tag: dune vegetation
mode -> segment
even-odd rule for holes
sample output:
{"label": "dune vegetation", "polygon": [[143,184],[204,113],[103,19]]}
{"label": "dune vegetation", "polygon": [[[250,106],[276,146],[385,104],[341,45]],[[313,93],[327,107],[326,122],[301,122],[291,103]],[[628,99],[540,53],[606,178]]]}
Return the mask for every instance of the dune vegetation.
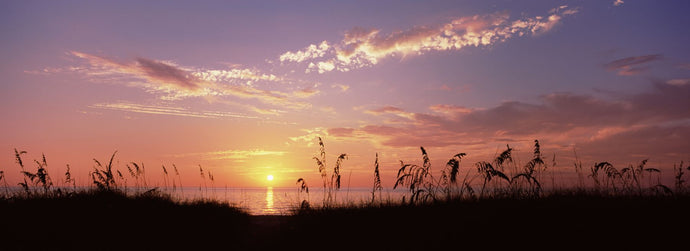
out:
{"label": "dune vegetation", "polygon": [[204,199],[190,200],[179,200],[155,187],[151,188],[146,185],[144,164],[129,163],[127,167],[130,177],[126,178],[121,171],[113,168],[114,153],[106,163],[94,159],[95,167],[91,173],[92,187],[77,187],[68,167],[62,183],[57,187],[48,171],[45,155],[39,160],[34,161],[35,169],[27,167],[21,155],[26,152],[15,150],[15,159],[21,170],[22,180],[18,185],[22,189],[11,189],[4,178],[4,171],[0,173],[0,181],[4,186],[4,192],[0,197],[0,216],[3,220],[0,235],[4,241],[0,249],[5,250],[157,250],[161,249],[186,250],[207,249],[216,248],[220,244],[215,240],[224,240],[234,244],[242,243],[247,235],[249,216],[246,212],[225,202]]}
{"label": "dune vegetation", "polygon": [[[315,245],[338,250],[371,249],[394,250],[460,249],[467,248],[494,249],[504,248],[519,249],[580,249],[625,248],[644,249],[677,248],[676,242],[688,236],[685,230],[690,223],[690,197],[684,175],[690,168],[682,162],[674,168],[674,184],[670,186],[660,183],[660,169],[646,167],[647,159],[619,170],[608,162],[596,162],[586,174],[581,163],[577,158],[573,165],[579,181],[572,186],[545,190],[542,180],[549,176],[547,170],[555,165],[549,166],[542,155],[539,141],[535,139],[532,158],[521,167],[512,158],[513,149],[509,146],[491,161],[476,162],[461,179],[460,164],[466,153],[456,153],[438,170],[434,171],[426,150],[420,146],[422,165],[401,162],[394,188],[407,191],[402,201],[377,200],[377,191],[381,190],[377,154],[374,162],[372,199],[369,203],[341,206],[333,205],[330,200],[333,195],[324,195],[322,206],[310,207],[309,201],[303,201],[295,211],[292,225],[298,231],[286,231],[277,236],[284,242],[307,237]],[[333,186],[333,180],[337,180],[340,167],[339,161],[328,179],[323,167],[324,145],[319,138],[321,159],[315,157],[325,187]],[[592,186],[585,186],[585,179],[591,180]],[[300,185],[304,191],[304,179],[299,179]],[[325,190],[330,192],[337,190],[336,186]]]}
{"label": "dune vegetation", "polygon": [[[542,155],[541,144],[535,139],[531,159],[522,166],[513,159],[513,149],[509,145],[491,161],[480,161],[473,164],[473,168],[464,168],[464,175],[461,174],[460,165],[467,153],[462,152],[454,155],[440,168],[433,170],[426,148],[421,147],[421,165],[400,161],[400,167],[395,178],[393,189],[401,189],[407,192],[400,202],[396,202],[377,200],[377,193],[382,189],[379,169],[378,152],[374,161],[372,198],[368,206],[388,205],[393,204],[426,206],[454,201],[467,201],[503,199],[523,200],[530,199],[540,199],[567,194],[603,197],[680,197],[688,195],[688,187],[684,177],[690,166],[681,161],[679,165],[674,166],[674,184],[668,185],[661,183],[661,169],[646,166],[648,160],[644,159],[636,165],[632,165],[619,169],[608,162],[596,162],[590,167],[588,172],[583,169],[583,163],[576,158],[573,168],[578,180],[571,185],[554,186],[546,192],[543,183],[546,178],[553,184],[557,183],[552,171],[555,166],[555,154],[551,163]],[[347,154],[339,154],[331,173],[326,166],[324,142],[319,138],[320,154],[315,158],[325,193],[320,207],[328,209],[334,206],[333,198],[340,187],[340,172],[342,161],[347,158]],[[299,178],[297,182],[301,191],[309,192],[305,179]],[[301,205],[310,205],[309,201],[304,200]],[[592,185],[585,185],[585,179]],[[303,207],[303,210],[314,209]]]}
{"label": "dune vegetation", "polygon": [[[546,190],[543,184],[551,167],[542,155],[540,142],[535,139],[532,157],[526,164],[520,166],[514,161],[510,145],[491,161],[481,161],[461,170],[461,164],[466,153],[456,153],[440,168],[434,170],[425,148],[421,147],[421,165],[402,162],[395,178],[394,188],[406,191],[401,201],[383,200],[378,154],[373,162],[371,200],[359,203],[338,204],[335,199],[341,186],[341,173],[347,154],[339,154],[332,168],[327,165],[324,142],[319,138],[319,155],[314,157],[324,193],[321,203],[311,202],[307,180],[298,178],[297,186],[303,200],[296,202],[293,214],[282,216],[252,216],[241,209],[224,202],[206,199],[182,200],[172,196],[182,180],[175,165],[170,168],[162,167],[165,189],[148,186],[144,163],[127,163],[125,172],[113,167],[116,151],[105,161],[94,160],[90,187],[77,187],[68,167],[58,185],[49,173],[45,156],[33,162],[32,169],[21,156],[26,152],[15,150],[15,158],[22,177],[17,187],[7,184],[4,171],[0,171],[0,215],[2,223],[3,250],[103,250],[218,249],[262,250],[272,248],[329,249],[333,250],[370,249],[437,249],[451,247],[518,248],[545,248],[640,247],[644,245],[657,248],[684,238],[689,223],[690,199],[685,173],[690,167],[681,163],[674,167],[674,185],[664,185],[657,178],[662,170],[646,167],[647,160],[619,169],[607,162],[597,162],[585,172],[582,163],[577,160],[573,165],[579,179],[573,186]],[[204,178],[198,189],[203,192],[213,180],[212,174],[199,166],[200,173]],[[585,180],[594,185],[585,186]]]}

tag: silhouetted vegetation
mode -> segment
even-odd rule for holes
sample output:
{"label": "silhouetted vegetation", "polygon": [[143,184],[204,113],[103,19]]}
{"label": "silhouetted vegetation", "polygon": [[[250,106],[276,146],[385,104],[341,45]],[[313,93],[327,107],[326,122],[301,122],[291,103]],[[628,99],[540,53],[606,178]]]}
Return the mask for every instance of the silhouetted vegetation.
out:
{"label": "silhouetted vegetation", "polygon": [[[78,187],[68,164],[63,181],[55,181],[48,173],[46,156],[42,154],[34,169],[25,166],[24,151],[15,150],[15,159],[21,173],[20,190],[9,188],[5,170],[0,171],[0,181],[5,191],[0,198],[0,214],[3,218],[0,235],[5,239],[3,250],[72,250],[76,249],[117,250],[185,249],[192,250],[219,248],[257,250],[298,247],[302,249],[356,250],[363,249],[398,250],[456,248],[535,248],[539,247],[585,249],[596,243],[597,248],[663,248],[666,240],[683,240],[685,233],[681,229],[689,224],[690,201],[685,174],[690,167],[681,162],[673,167],[675,183],[670,187],[660,183],[660,169],[647,166],[648,159],[621,169],[606,161],[592,163],[586,176],[582,171],[583,164],[575,157],[574,165],[578,180],[573,187],[545,189],[543,179],[550,167],[545,163],[540,142],[535,140],[531,158],[524,166],[513,159],[513,149],[509,146],[490,161],[479,161],[463,169],[466,152],[455,154],[440,168],[434,170],[426,148],[421,147],[421,165],[400,161],[394,189],[404,189],[405,195],[401,201],[382,198],[379,155],[375,154],[371,200],[356,204],[337,204],[335,198],[341,184],[341,168],[347,154],[338,155],[332,172],[327,172],[324,142],[319,138],[319,156],[314,158],[323,182],[324,196],[321,206],[310,204],[308,182],[301,177],[296,181],[299,204],[290,216],[250,216],[245,212],[224,202],[203,199],[190,201],[175,199],[167,190],[172,182],[173,191],[182,184],[177,167],[172,165],[177,179],[169,177],[168,169],[162,165],[164,188],[148,187],[143,163],[129,162],[126,166],[127,176],[116,165],[116,151],[104,162],[95,159],[89,187]],[[207,179],[213,187],[213,174],[199,165],[201,181],[198,192],[208,195]],[[585,186],[585,176],[592,186]]]}
{"label": "silhouetted vegetation", "polygon": [[185,201],[176,201],[169,196],[154,190],[134,195],[127,195],[120,191],[95,189],[65,194],[43,194],[0,199],[0,214],[3,219],[0,234],[4,240],[2,250],[137,250],[182,249],[193,250],[217,247],[218,243],[210,240],[222,240],[242,243],[246,235],[249,217],[246,213],[225,203],[207,200]]}
{"label": "silhouetted vegetation", "polygon": [[376,156],[374,166],[374,177],[372,193],[372,199],[371,203],[375,202],[377,190],[379,193],[379,197],[381,197],[382,186],[380,176],[379,166],[378,153],[376,153]]}
{"label": "silhouetted vegetation", "polygon": [[127,167],[131,175],[136,181],[136,187],[129,193],[123,185],[118,183],[118,178],[124,183],[126,179],[120,170],[115,170],[114,161],[117,151],[111,155],[108,162],[101,162],[94,158],[95,166],[90,175],[92,187],[77,188],[68,164],[62,186],[56,187],[47,171],[47,162],[44,154],[40,160],[34,160],[37,166],[35,172],[26,170],[21,156],[27,152],[15,150],[15,159],[20,168],[23,179],[19,184],[23,190],[10,190],[4,176],[4,171],[0,173],[0,181],[5,181],[5,191],[0,198],[0,216],[2,220],[0,231],[3,241],[2,250],[148,250],[171,249],[193,250],[216,248],[218,244],[207,240],[224,240],[246,248],[249,224],[249,214],[224,202],[203,199],[191,200],[178,200],[156,188],[148,188],[143,177],[143,166],[133,162]]}
{"label": "silhouetted vegetation", "polygon": [[499,197],[442,201],[424,205],[414,205],[393,203],[306,210],[302,210],[290,219],[294,228],[291,232],[283,232],[283,241],[289,243],[300,236],[309,236],[309,245],[320,246],[329,245],[329,236],[346,236],[348,241],[341,242],[333,249],[340,250],[356,250],[362,247],[374,250],[496,249],[526,247],[531,250],[580,249],[642,249],[658,250],[673,247],[672,239],[679,240],[685,238],[685,231],[673,229],[690,224],[687,213],[690,208],[690,196],[659,196],[651,195],[611,196],[593,192],[579,192],[575,190],[563,190],[541,197]]}
{"label": "silhouetted vegetation", "polygon": [[324,144],[320,136],[319,139],[319,157],[313,157],[314,161],[315,160],[322,178],[324,192],[323,205],[325,206],[329,206],[333,204],[336,196],[335,192],[340,189],[341,185],[341,180],[340,169],[342,165],[343,160],[347,159],[347,154],[340,154],[337,158],[332,172],[329,178],[326,163],[326,153]]}

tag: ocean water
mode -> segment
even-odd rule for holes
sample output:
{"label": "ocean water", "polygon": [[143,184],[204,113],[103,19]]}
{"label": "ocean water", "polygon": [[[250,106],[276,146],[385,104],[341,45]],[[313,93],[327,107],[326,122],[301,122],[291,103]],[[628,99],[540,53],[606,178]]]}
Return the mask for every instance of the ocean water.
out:
{"label": "ocean water", "polygon": [[[302,201],[306,200],[313,206],[321,206],[324,199],[324,194],[323,189],[316,189],[310,188],[309,193],[301,192],[296,188],[280,188],[276,187],[252,188],[213,188],[185,187],[174,192],[170,190],[162,192],[168,192],[178,199],[187,200],[206,198],[225,202],[243,209],[253,215],[284,215],[289,214],[295,209],[299,207]],[[371,202],[372,197],[371,188],[343,188],[332,193],[333,199],[335,205],[354,205]],[[377,200],[397,202],[401,200],[406,191],[403,189],[383,189],[380,193],[376,192]]]}
{"label": "ocean water", "polygon": [[[252,215],[285,215],[290,214],[301,205],[302,201],[306,200],[314,207],[322,206],[325,198],[323,188],[310,188],[309,193],[300,192],[298,188],[273,187],[251,188],[193,187],[169,188],[156,188],[163,193],[170,194],[174,199],[181,200],[211,199],[228,203],[233,206],[239,207]],[[344,188],[332,192],[333,201],[332,205],[356,205],[372,202],[372,188],[357,188]],[[400,188],[395,190],[390,188],[385,188],[376,194],[376,202],[399,202],[408,191]],[[151,188],[140,188],[126,187],[121,190],[130,195],[147,191]],[[20,187],[10,187],[5,191],[0,193],[8,195],[19,194],[24,194],[24,190]],[[53,189],[62,189],[66,191],[73,191],[73,187],[53,187]],[[32,186],[31,191],[35,193],[41,193],[42,189]],[[76,190],[84,190],[95,189],[95,187],[77,187]]]}

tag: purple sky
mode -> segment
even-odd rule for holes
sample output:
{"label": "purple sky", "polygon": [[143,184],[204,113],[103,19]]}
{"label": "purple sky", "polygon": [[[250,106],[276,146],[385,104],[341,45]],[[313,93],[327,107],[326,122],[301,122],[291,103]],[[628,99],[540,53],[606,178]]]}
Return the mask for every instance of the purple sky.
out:
{"label": "purple sky", "polygon": [[198,185],[198,164],[213,172],[220,186],[264,186],[266,174],[274,174],[273,186],[292,186],[298,177],[317,180],[319,175],[311,157],[317,152],[316,137],[323,137],[330,160],[340,153],[349,153],[345,168],[351,172],[352,185],[369,186],[375,153],[380,153],[384,185],[391,185],[400,160],[419,163],[419,146],[427,147],[438,168],[457,152],[469,153],[462,166],[470,169],[475,161],[489,160],[509,143],[524,164],[529,158],[534,139],[540,139],[545,156],[556,155],[559,172],[571,172],[575,149],[586,167],[603,160],[622,168],[648,158],[649,164],[671,174],[672,164],[690,160],[690,34],[685,26],[690,23],[690,3],[683,1],[631,1],[612,1],[275,1],[109,1],[3,1],[0,5],[0,75],[0,107],[3,119],[0,125],[0,170],[5,170],[10,180],[18,178],[18,167],[14,162],[14,148],[27,151],[26,159],[37,159],[44,152],[56,177],[70,165],[85,185],[94,159],[106,159],[117,149],[121,168],[128,162],[143,162],[154,168],[175,163],[188,178],[186,185]]}

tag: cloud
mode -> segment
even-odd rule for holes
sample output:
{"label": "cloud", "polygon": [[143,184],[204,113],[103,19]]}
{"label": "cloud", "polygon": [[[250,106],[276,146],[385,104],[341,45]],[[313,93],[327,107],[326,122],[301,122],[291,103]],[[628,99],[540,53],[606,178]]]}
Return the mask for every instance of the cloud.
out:
{"label": "cloud", "polygon": [[[685,153],[688,142],[681,130],[690,129],[690,98],[690,84],[677,84],[673,81],[651,83],[648,91],[632,95],[625,95],[616,100],[591,96],[566,93],[553,93],[544,95],[534,103],[515,101],[508,101],[493,107],[481,109],[473,109],[452,105],[434,105],[429,107],[430,113],[421,113],[409,112],[402,108],[389,106],[364,112],[381,116],[399,116],[396,114],[407,114],[411,123],[367,123],[355,128],[331,128],[327,130],[331,136],[356,140],[367,139],[377,145],[391,147],[437,147],[456,146],[462,148],[477,145],[499,145],[511,140],[526,141],[537,139],[545,139],[554,146],[567,147],[575,144],[587,146],[609,142],[605,147],[632,150],[649,154]],[[664,139],[668,145],[685,147],[661,151],[655,148],[657,144],[646,144],[640,139],[624,139],[636,135],[646,135],[651,140]],[[636,145],[614,144],[612,142],[637,142]]]}
{"label": "cloud", "polygon": [[293,52],[287,52],[279,56],[279,60],[282,62],[286,61],[289,62],[300,62],[311,59],[323,57],[327,51],[331,48],[327,41],[323,41],[318,45],[312,44],[308,46],[304,49],[299,51]]}
{"label": "cloud", "polygon": [[429,109],[435,112],[453,115],[470,113],[473,111],[470,109],[465,107],[452,105],[442,104],[436,104],[438,105],[433,105],[429,107]]}
{"label": "cloud", "polygon": [[401,117],[409,119],[413,119],[414,113],[407,112],[400,108],[392,106],[386,106],[379,108],[365,111],[365,113],[375,115],[392,114]]}
{"label": "cloud", "polygon": [[[255,69],[204,70],[186,69],[173,63],[143,58],[138,58],[132,62],[123,63],[107,58],[80,52],[73,51],[69,53],[90,63],[87,67],[75,68],[80,72],[96,80],[127,83],[133,86],[142,87],[149,93],[165,94],[159,98],[170,101],[188,98],[201,97],[211,101],[217,101],[224,98],[232,97],[246,99],[253,99],[263,103],[297,110],[311,107],[310,103],[298,100],[313,96],[320,91],[312,89],[305,88],[298,91],[286,92],[262,89],[257,86],[257,82],[279,82],[283,83],[287,80],[271,74],[263,74]],[[251,110],[264,114],[259,108]]]}
{"label": "cloud", "polygon": [[250,109],[260,114],[267,115],[278,115],[282,113],[284,113],[284,111],[282,111],[275,109],[264,109],[252,106]]}
{"label": "cloud", "polygon": [[71,54],[79,58],[85,59],[93,66],[97,68],[91,68],[88,74],[95,75],[103,75],[122,74],[143,80],[148,83],[155,84],[150,86],[157,89],[180,89],[188,91],[193,91],[199,89],[202,85],[201,80],[189,74],[183,70],[173,65],[158,61],[142,58],[137,58],[134,62],[128,63],[121,63],[114,60],[102,57],[74,51],[70,51]]}
{"label": "cloud", "polygon": [[287,152],[281,151],[274,151],[259,149],[254,149],[252,150],[227,150],[207,152],[195,153],[176,154],[170,156],[178,158],[187,157],[200,156],[204,159],[209,160],[233,160],[236,162],[243,162],[250,158],[264,156],[282,156]]}
{"label": "cloud", "polygon": [[331,61],[323,62],[324,61],[315,63],[317,64],[312,63],[311,62],[305,71],[305,73],[308,73],[312,71],[317,71],[318,73],[322,73],[331,71],[335,69],[335,65],[333,60],[329,60]]}
{"label": "cloud", "polygon": [[291,96],[303,98],[307,98],[315,95],[319,93],[320,93],[320,91],[312,88],[307,88],[296,91],[294,91]]}
{"label": "cloud", "polygon": [[438,91],[442,91],[445,93],[450,93],[448,92],[457,93],[466,93],[471,91],[472,86],[468,84],[464,84],[460,85],[456,84],[443,84],[439,85],[433,85],[427,88],[430,90]]}
{"label": "cloud", "polygon": [[340,89],[341,92],[347,92],[350,88],[350,86],[349,85],[335,84],[330,86],[333,88],[337,88]]}
{"label": "cloud", "polygon": [[256,70],[248,69],[232,69],[228,70],[202,70],[190,73],[198,78],[206,81],[217,82],[227,82],[237,80],[266,81],[282,81],[283,79],[272,74],[263,74]]}
{"label": "cloud", "polygon": [[88,106],[91,108],[112,110],[130,112],[149,114],[178,116],[202,118],[246,118],[255,119],[259,117],[245,115],[236,113],[216,111],[192,111],[186,108],[169,106],[151,105],[146,105],[124,102],[119,102],[117,103],[100,103]]}
{"label": "cloud", "polygon": [[337,137],[349,137],[353,136],[353,132],[356,130],[353,128],[329,128],[327,131],[328,135],[331,135]]}
{"label": "cloud", "polygon": [[286,153],[283,151],[271,151],[256,149],[254,150],[229,150],[212,152],[204,153],[205,158],[209,159],[224,160],[222,159],[244,160],[248,159],[252,157],[263,156],[281,156]]}
{"label": "cloud", "polygon": [[327,114],[333,115],[337,115],[336,109],[334,107],[328,106],[321,106],[320,108],[319,106],[319,111],[320,111]]}
{"label": "cloud", "polygon": [[394,113],[392,114],[398,113],[402,113],[405,111],[402,109],[397,107],[391,106],[385,106],[377,109],[367,110],[366,113],[377,115],[383,114],[386,113]]}
{"label": "cloud", "polygon": [[617,74],[620,75],[627,76],[640,74],[648,69],[648,67],[640,65],[655,61],[661,60],[664,57],[660,54],[652,54],[648,55],[628,57],[612,61],[604,65],[605,69],[612,71],[617,71]]}
{"label": "cloud", "polygon": [[322,127],[315,127],[317,128],[305,129],[300,129],[306,134],[299,136],[289,137],[290,142],[286,142],[286,144],[290,145],[292,143],[306,143],[308,147],[310,147],[314,146],[315,141],[314,140],[319,137],[322,137],[326,131],[328,130]]}
{"label": "cloud", "polygon": [[635,164],[644,159],[649,159],[654,163],[662,163],[656,167],[664,167],[670,169],[670,166],[681,161],[687,161],[690,156],[687,151],[690,147],[690,128],[690,123],[675,125],[653,125],[634,128],[610,135],[610,136],[595,140],[578,142],[576,145],[578,149],[578,154],[586,154],[584,157],[598,161],[609,161],[624,166],[630,164]]}
{"label": "cloud", "polygon": [[340,71],[348,71],[353,69],[375,65],[382,59],[395,56],[420,55],[430,51],[458,50],[470,46],[486,46],[505,41],[512,37],[539,34],[547,32],[551,30],[560,23],[563,17],[575,14],[579,10],[565,6],[561,6],[550,10],[548,16],[527,17],[511,21],[509,13],[505,12],[456,18],[447,23],[428,26],[417,26],[404,30],[396,31],[386,34],[379,29],[356,27],[345,32],[342,41],[335,43],[322,42],[319,46],[312,44],[303,50],[283,53],[280,57],[281,62],[308,62],[306,72],[316,72],[323,73],[335,70]]}
{"label": "cloud", "polygon": [[169,83],[182,88],[193,90],[200,87],[198,79],[188,74],[188,73],[174,66],[157,61],[143,58],[137,58],[135,67],[142,71],[147,78],[153,81],[158,81],[164,83]]}
{"label": "cloud", "polygon": [[624,1],[622,0],[615,0],[613,3],[614,6],[622,6],[624,3]]}
{"label": "cloud", "polygon": [[676,79],[668,80],[666,83],[670,85],[679,86],[690,85],[690,78],[686,79]]}

